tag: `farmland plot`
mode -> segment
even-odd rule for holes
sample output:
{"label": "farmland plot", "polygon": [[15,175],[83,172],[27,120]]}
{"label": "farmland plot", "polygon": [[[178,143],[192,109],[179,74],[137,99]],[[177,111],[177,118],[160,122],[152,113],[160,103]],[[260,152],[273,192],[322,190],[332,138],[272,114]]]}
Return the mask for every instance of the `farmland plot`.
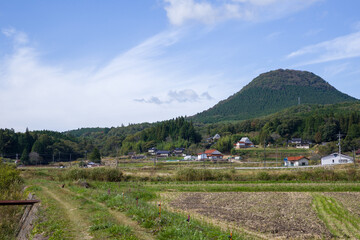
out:
{"label": "farmland plot", "polygon": [[234,192],[218,193],[183,193],[170,203],[173,208],[181,209],[199,214],[222,221],[232,223],[252,231],[260,232],[267,235],[271,238],[279,237],[290,238],[331,238],[332,236],[323,221],[319,219],[316,211],[312,206],[313,197],[311,193],[291,192]]}

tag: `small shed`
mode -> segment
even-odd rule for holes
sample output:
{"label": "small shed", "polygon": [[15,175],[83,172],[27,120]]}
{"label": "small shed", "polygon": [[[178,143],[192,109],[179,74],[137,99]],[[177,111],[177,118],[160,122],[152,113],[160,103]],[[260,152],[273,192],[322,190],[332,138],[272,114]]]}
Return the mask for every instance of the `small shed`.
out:
{"label": "small shed", "polygon": [[286,167],[293,166],[305,166],[309,165],[309,159],[307,157],[301,156],[297,156],[293,157],[288,157],[284,159],[284,166],[288,166]]}

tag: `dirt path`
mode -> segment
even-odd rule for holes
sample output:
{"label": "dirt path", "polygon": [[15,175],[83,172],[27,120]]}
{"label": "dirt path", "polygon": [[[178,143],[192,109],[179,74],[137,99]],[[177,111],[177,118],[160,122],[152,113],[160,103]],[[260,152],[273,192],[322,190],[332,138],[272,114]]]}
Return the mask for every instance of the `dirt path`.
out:
{"label": "dirt path", "polygon": [[[148,233],[146,229],[140,226],[139,225],[136,221],[134,221],[128,217],[123,213],[109,208],[103,203],[96,201],[95,202],[104,208],[108,209],[109,213],[116,219],[119,224],[127,226],[131,228],[134,234],[138,239],[145,240],[155,240],[154,236],[150,233]],[[88,199],[81,195],[73,192],[68,189],[62,189],[62,190],[67,192],[70,194],[83,197],[85,199],[91,201],[93,200]]]}
{"label": "dirt path", "polygon": [[55,192],[44,186],[42,186],[43,189],[45,193],[58,202],[60,207],[64,210],[64,214],[71,223],[70,225],[73,226],[72,231],[75,238],[76,239],[92,239],[92,237],[89,233],[88,231],[90,226],[90,223],[85,219],[81,217],[81,215],[78,210],[77,206],[72,205],[70,201],[62,196],[59,192]]}

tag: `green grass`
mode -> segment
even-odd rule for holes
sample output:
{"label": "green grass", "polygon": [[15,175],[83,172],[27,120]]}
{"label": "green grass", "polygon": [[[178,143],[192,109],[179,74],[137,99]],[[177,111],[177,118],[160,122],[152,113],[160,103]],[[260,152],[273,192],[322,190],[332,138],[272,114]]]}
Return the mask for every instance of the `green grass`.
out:
{"label": "green grass", "polygon": [[338,202],[334,199],[330,197],[325,196],[321,194],[313,194],[313,205],[319,217],[324,223],[331,233],[335,238],[341,238],[360,239],[360,219],[358,215],[353,214],[346,209]]}
{"label": "green grass", "polygon": [[[5,164],[1,163],[1,158],[0,161],[0,200],[15,200],[24,199],[24,195],[22,191],[23,185],[23,181],[20,175],[20,171],[15,169],[15,165]],[[14,239],[18,228],[18,223],[20,220],[24,207],[22,206],[0,206],[0,239],[6,240],[9,239]]]}
{"label": "green grass", "polygon": [[[137,239],[130,228],[126,226],[117,223],[113,216],[108,212],[107,208],[94,201],[88,199],[81,195],[77,195],[69,191],[60,192],[65,198],[75,206],[79,206],[78,209],[83,219],[88,219],[91,224],[89,230],[94,239],[108,239],[135,240]],[[43,192],[41,187],[37,186],[33,186],[28,190],[36,193],[41,198],[43,208],[40,208],[40,219],[36,224],[32,232],[32,236],[38,233],[41,233],[45,236],[49,236],[51,240],[70,239],[76,239],[72,232],[77,231],[75,226],[71,226],[69,220],[64,217],[63,209],[59,208],[59,203]],[[60,183],[55,184],[40,179],[41,184],[49,188],[59,187]],[[80,231],[87,230],[85,229],[77,229]],[[63,190],[59,188],[58,192]]]}
{"label": "green grass", "polygon": [[63,214],[62,210],[58,206],[57,201],[44,194],[42,188],[39,186],[32,186],[27,189],[27,192],[35,192],[37,197],[41,199],[41,207],[39,208],[38,219],[35,224],[32,230],[31,235],[32,237],[37,234],[41,234],[44,236],[49,236],[49,240],[73,239],[74,237],[69,230],[71,227],[66,219],[63,218]]}
{"label": "green grass", "polygon": [[[72,185],[71,190],[100,202],[105,202],[107,206],[123,212],[136,221],[143,227],[149,229],[155,234],[157,239],[187,239],[191,240],[204,239],[227,239],[228,233],[223,231],[219,228],[205,222],[191,219],[190,223],[186,221],[187,217],[183,214],[178,213],[174,213],[163,208],[159,217],[159,208],[157,204],[151,203],[151,199],[153,202],[157,197],[156,193],[149,191],[140,185],[134,184],[129,187],[125,185],[120,186],[116,184],[103,183],[99,183],[93,184],[92,183],[93,189],[84,189]],[[234,233],[233,239],[249,239],[243,234],[238,234]],[[107,188],[111,189],[111,194],[107,195]],[[136,198],[138,198],[138,206],[136,203]],[[123,197],[122,191],[125,193]]]}

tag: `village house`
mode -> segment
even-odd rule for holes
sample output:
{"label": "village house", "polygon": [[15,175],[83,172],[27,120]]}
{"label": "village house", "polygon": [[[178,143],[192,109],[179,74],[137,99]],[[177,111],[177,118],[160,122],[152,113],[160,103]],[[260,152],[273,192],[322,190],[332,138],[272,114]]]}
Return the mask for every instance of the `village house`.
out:
{"label": "village house", "polygon": [[296,156],[294,157],[288,157],[284,159],[284,166],[288,167],[293,166],[305,166],[309,165],[309,159],[307,157],[301,156]]}
{"label": "village house", "polygon": [[159,157],[168,157],[172,154],[171,153],[170,151],[169,151],[160,150],[156,151],[156,156]]}
{"label": "village house", "polygon": [[179,155],[183,155],[185,150],[185,148],[176,148],[173,150],[173,154],[178,156]]}
{"label": "village house", "polygon": [[203,153],[199,153],[198,156],[198,160],[202,160],[206,159],[213,160],[222,160],[223,158],[223,154],[217,150],[215,149],[209,149],[211,150],[207,150]]}
{"label": "village house", "polygon": [[206,160],[207,159],[207,155],[204,153],[198,153],[198,159],[199,161],[204,160]]}
{"label": "village house", "polygon": [[90,163],[87,163],[86,167],[89,168],[95,167],[99,167],[100,165],[100,164],[92,162],[88,162]]}
{"label": "village house", "polygon": [[215,134],[212,138],[214,140],[219,140],[221,138],[219,134]]}
{"label": "village house", "polygon": [[340,164],[353,163],[353,158],[349,156],[342,154],[337,153],[333,153],[329,155],[321,158],[321,165],[329,165]]}
{"label": "village house", "polygon": [[299,149],[309,149],[310,147],[311,142],[304,140],[303,140],[300,138],[293,138],[287,142],[289,143],[287,144],[294,146]]}
{"label": "village house", "polygon": [[157,149],[155,147],[151,147],[153,148],[148,149],[148,153],[151,155],[156,155]]}
{"label": "village house", "polygon": [[241,140],[234,144],[235,149],[245,148],[249,148],[254,147],[254,145],[250,140],[248,137],[242,137]]}

